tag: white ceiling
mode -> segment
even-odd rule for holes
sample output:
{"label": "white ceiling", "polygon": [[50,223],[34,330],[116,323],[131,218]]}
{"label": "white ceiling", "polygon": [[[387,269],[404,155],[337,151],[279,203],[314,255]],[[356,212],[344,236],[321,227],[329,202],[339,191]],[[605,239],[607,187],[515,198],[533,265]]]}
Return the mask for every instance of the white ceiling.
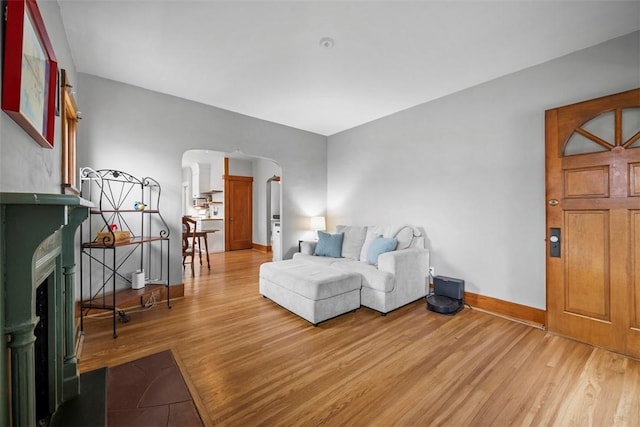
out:
{"label": "white ceiling", "polygon": [[[92,0],[58,0],[77,71],[95,75],[325,135],[330,135],[396,112],[640,29],[640,1],[479,1],[286,1]],[[335,39],[335,46],[329,50],[320,46],[320,39],[327,36]]]}

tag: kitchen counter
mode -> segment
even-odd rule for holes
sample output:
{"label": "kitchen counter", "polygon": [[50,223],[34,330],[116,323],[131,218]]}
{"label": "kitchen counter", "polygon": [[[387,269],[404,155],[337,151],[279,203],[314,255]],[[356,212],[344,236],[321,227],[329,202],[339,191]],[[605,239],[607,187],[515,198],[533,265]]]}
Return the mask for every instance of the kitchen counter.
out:
{"label": "kitchen counter", "polygon": [[224,252],[224,217],[211,217],[209,218],[197,216],[191,216],[190,218],[197,221],[196,230],[198,232],[202,232],[207,233],[207,243],[205,247],[211,252]]}
{"label": "kitchen counter", "polygon": [[189,216],[189,218],[194,220],[197,221],[215,221],[224,220],[224,218],[220,216],[213,217],[195,216]]}
{"label": "kitchen counter", "polygon": [[222,228],[224,228],[223,218],[216,217],[214,218],[201,218],[197,219],[197,224],[196,231],[205,231],[212,232],[221,231]]}

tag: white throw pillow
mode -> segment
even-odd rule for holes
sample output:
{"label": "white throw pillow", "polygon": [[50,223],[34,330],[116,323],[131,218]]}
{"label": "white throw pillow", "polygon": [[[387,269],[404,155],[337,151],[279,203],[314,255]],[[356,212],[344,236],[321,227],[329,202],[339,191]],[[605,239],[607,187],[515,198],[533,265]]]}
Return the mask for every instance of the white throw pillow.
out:
{"label": "white throw pillow", "polygon": [[374,227],[369,227],[367,230],[366,236],[361,250],[359,260],[363,262],[368,262],[368,254],[371,244],[376,238],[381,237],[381,234],[377,232]]}
{"label": "white throw pillow", "polygon": [[413,241],[414,235],[414,231],[412,227],[408,226],[404,226],[394,235],[388,237],[393,237],[398,241],[397,250],[405,249],[410,247]]}
{"label": "white throw pillow", "polygon": [[366,235],[367,227],[361,226],[348,226],[338,225],[336,228],[336,232],[340,233],[340,232],[344,233],[344,238],[342,246],[342,257],[355,260],[359,260],[361,257],[361,251]]}

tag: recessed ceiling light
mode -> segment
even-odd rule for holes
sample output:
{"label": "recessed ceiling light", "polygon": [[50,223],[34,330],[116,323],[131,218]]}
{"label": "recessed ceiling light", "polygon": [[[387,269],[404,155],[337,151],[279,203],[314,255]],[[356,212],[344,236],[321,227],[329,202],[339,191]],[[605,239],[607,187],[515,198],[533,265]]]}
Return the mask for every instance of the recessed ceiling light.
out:
{"label": "recessed ceiling light", "polygon": [[323,37],[320,39],[320,43],[319,43],[322,48],[328,49],[332,48],[335,44],[335,40],[330,37]]}

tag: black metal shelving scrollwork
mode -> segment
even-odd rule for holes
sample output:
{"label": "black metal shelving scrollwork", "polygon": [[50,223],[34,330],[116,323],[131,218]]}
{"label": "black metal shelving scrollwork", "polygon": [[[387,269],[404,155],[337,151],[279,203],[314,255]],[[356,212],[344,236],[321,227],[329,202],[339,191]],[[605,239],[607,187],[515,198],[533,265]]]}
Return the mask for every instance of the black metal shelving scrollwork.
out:
{"label": "black metal shelving scrollwork", "polygon": [[81,331],[84,331],[84,317],[92,310],[111,310],[113,318],[113,338],[117,337],[116,319],[126,322],[129,318],[124,309],[124,305],[139,301],[141,307],[151,307],[158,299],[166,298],[167,306],[171,308],[169,290],[169,227],[160,212],[161,187],[155,179],[149,177],[139,178],[126,172],[113,169],[102,169],[80,168],[81,196],[94,202],[97,207],[81,227],[82,242],[81,247]]}

